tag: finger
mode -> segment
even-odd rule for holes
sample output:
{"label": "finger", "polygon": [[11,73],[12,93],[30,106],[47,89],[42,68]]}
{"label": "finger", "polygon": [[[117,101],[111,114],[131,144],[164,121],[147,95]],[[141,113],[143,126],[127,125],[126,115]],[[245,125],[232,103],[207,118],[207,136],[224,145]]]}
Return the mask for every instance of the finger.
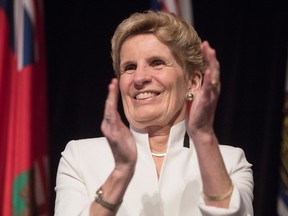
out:
{"label": "finger", "polygon": [[105,105],[104,115],[104,119],[109,122],[112,120],[114,120],[116,117],[118,101],[118,80],[115,78],[114,77],[109,85],[108,90],[109,90]]}
{"label": "finger", "polygon": [[215,75],[215,71],[214,74],[210,68],[207,68],[205,71],[204,75],[203,84],[203,89],[208,88],[213,90],[217,90],[218,93],[218,89],[219,90],[221,86],[220,79],[220,75]]}
{"label": "finger", "polygon": [[207,62],[207,68],[205,72],[206,73],[208,73],[209,80],[209,84],[213,87],[218,87],[220,84],[220,65],[217,59],[215,49],[211,48],[208,42],[206,41],[204,41],[201,45],[201,50],[203,55]]}

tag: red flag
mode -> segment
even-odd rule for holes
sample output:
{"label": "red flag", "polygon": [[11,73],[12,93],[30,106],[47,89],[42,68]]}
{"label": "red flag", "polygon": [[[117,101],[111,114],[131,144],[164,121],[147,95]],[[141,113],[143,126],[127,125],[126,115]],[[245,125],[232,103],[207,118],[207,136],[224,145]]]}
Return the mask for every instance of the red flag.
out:
{"label": "red flag", "polygon": [[187,23],[191,24],[189,25],[193,24],[192,7],[192,0],[150,0],[151,8],[151,9],[156,10],[160,10],[172,12],[183,17]]}
{"label": "red flag", "polygon": [[0,181],[0,202],[3,206],[0,210],[0,215],[6,216],[15,215],[49,215],[49,196],[48,153],[46,87],[46,78],[44,37],[42,5],[40,0],[0,0],[0,109],[0,170],[1,174]]}

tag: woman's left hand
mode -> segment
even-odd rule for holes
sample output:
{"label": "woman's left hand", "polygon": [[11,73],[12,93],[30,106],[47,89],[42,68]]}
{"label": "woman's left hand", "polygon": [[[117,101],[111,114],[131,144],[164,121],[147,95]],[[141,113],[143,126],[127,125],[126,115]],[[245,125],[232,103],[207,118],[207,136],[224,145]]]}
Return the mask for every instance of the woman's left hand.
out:
{"label": "woman's left hand", "polygon": [[213,126],[215,113],[220,92],[220,66],[218,61],[216,57],[216,50],[212,49],[207,41],[204,41],[201,45],[201,50],[205,59],[207,63],[207,67],[204,73],[204,78],[202,86],[200,90],[196,94],[193,102],[191,106],[188,111],[188,117],[187,121],[188,127],[188,133],[192,136],[199,133],[209,133],[213,132]]}
{"label": "woman's left hand", "polygon": [[215,113],[220,91],[220,67],[217,59],[215,50],[211,48],[208,42],[204,41],[201,45],[201,50],[207,62],[207,67],[204,73],[204,78],[202,87],[198,92],[188,111],[187,127],[187,131],[193,140],[197,154],[203,185],[203,193],[207,195],[221,197],[229,192],[229,194],[219,201],[204,200],[207,205],[225,208],[228,208],[233,187],[232,182],[228,174],[219,148],[218,141],[213,128]]}

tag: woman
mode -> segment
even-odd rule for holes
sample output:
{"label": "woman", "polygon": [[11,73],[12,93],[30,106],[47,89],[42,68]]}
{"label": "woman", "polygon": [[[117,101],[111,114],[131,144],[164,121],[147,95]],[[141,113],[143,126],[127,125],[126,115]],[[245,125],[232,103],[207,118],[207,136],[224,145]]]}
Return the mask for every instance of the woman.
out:
{"label": "woman", "polygon": [[[101,129],[105,137],[73,141],[69,142],[62,155],[57,174],[55,215],[96,215],[145,216],[222,215],[253,215],[252,201],[253,197],[253,179],[251,167],[241,149],[229,146],[219,145],[218,141],[213,129],[213,123],[217,101],[220,93],[219,66],[215,52],[206,41],[202,42],[193,28],[180,18],[173,14],[149,11],[144,13],[134,13],[118,26],[112,39],[112,52],[113,66],[117,77],[110,82]],[[120,90],[125,115],[129,123],[129,128],[123,123],[117,110],[118,86]]]}

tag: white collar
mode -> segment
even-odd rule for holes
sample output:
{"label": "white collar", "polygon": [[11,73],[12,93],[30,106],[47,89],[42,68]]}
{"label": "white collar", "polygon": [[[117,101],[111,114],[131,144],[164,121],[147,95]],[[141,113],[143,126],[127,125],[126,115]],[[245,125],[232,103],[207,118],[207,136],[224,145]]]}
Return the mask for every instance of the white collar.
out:
{"label": "white collar", "polygon": [[[186,129],[185,120],[179,122],[171,127],[168,142],[168,150],[175,148],[183,147],[184,143],[184,138],[186,133]],[[148,137],[148,133],[144,132],[140,132],[135,129],[131,126],[130,125],[130,129],[138,146],[138,147],[143,148],[149,149],[149,153],[150,152],[149,141]],[[190,142],[191,144],[191,140],[190,138]]]}

